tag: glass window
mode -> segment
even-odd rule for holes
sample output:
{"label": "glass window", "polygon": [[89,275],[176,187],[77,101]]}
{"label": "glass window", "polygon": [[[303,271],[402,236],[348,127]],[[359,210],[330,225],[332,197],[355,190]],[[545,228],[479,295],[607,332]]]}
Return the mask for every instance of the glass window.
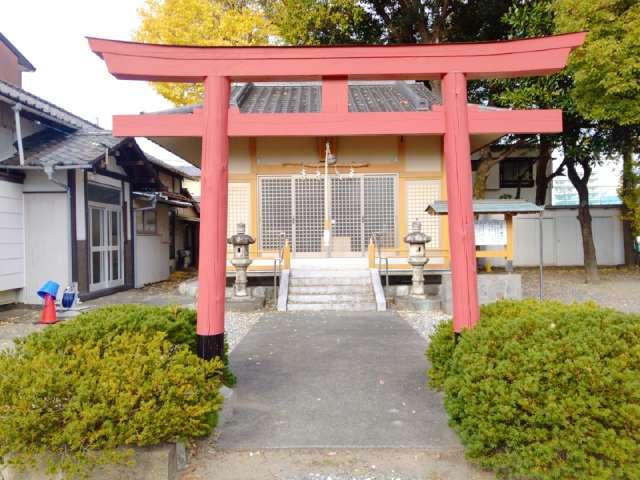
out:
{"label": "glass window", "polygon": [[102,222],[102,210],[96,209],[91,209],[91,242],[92,246],[100,246],[102,242],[101,240]]}
{"label": "glass window", "polygon": [[136,211],[136,232],[139,234],[153,234],[157,233],[157,215],[155,210],[144,210],[140,211]]}
{"label": "glass window", "polygon": [[144,211],[136,211],[135,214],[136,232],[139,233],[143,233],[143,225],[144,221],[143,216]]}
{"label": "glass window", "polygon": [[120,190],[104,186],[91,183],[88,183],[87,188],[87,196],[88,200],[99,203],[108,204],[120,205]]}
{"label": "glass window", "polygon": [[119,267],[119,252],[117,251],[112,251],[111,254],[111,279],[113,280],[117,280],[120,278]]}
{"label": "glass window", "polygon": [[102,278],[101,271],[101,252],[92,252],[92,283],[100,283]]}
{"label": "glass window", "polygon": [[119,246],[119,217],[118,212],[112,210],[111,215],[111,246]]}
{"label": "glass window", "polygon": [[156,210],[149,210],[144,212],[144,229],[145,233],[156,233]]}
{"label": "glass window", "polygon": [[528,158],[509,158],[500,162],[500,188],[529,188],[534,186],[533,171],[533,164],[536,159]]}

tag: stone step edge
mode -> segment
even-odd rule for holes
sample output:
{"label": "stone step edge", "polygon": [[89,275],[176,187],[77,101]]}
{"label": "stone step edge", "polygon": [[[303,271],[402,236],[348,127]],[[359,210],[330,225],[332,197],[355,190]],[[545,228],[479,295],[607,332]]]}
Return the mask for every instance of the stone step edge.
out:
{"label": "stone step edge", "polygon": [[287,306],[287,311],[336,311],[347,312],[351,311],[358,312],[373,312],[377,311],[377,305],[372,303],[371,304],[359,305],[352,305],[316,304],[292,304]]}
{"label": "stone step edge", "polygon": [[342,295],[336,297],[336,295],[327,295],[319,294],[317,295],[289,295],[289,306],[293,303],[347,303],[351,302],[356,303],[375,303],[376,299],[373,295],[350,296]]}

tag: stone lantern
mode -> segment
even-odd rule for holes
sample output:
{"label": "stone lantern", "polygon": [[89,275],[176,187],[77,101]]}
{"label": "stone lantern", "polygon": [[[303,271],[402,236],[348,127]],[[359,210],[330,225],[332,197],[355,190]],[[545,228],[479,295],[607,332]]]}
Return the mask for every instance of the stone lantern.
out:
{"label": "stone lantern", "polygon": [[236,276],[233,294],[238,297],[248,297],[247,286],[248,281],[247,274],[247,270],[252,261],[249,255],[249,245],[255,243],[255,239],[249,235],[245,233],[245,223],[237,223],[237,233],[231,236],[226,242],[233,245],[233,256],[230,263],[236,268]]}
{"label": "stone lantern", "polygon": [[426,243],[430,242],[431,238],[422,232],[422,224],[417,220],[412,223],[412,232],[405,236],[404,241],[409,244],[409,253],[408,262],[412,267],[412,285],[410,291],[410,296],[421,298],[425,298],[424,277],[424,267],[428,260],[426,256]]}

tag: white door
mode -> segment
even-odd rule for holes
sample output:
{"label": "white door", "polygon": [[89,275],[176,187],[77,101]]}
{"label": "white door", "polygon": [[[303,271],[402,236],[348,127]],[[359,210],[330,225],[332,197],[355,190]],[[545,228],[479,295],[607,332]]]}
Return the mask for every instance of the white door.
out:
{"label": "white door", "polygon": [[100,206],[90,205],[90,280],[90,291],[95,291],[120,286],[124,284],[122,253],[122,213],[118,207],[110,206]]}

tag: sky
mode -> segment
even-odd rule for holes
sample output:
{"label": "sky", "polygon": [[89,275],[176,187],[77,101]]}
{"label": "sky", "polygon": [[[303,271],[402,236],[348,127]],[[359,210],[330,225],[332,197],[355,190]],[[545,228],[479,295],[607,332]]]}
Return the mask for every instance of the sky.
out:
{"label": "sky", "polygon": [[[144,4],[144,0],[2,0],[2,14],[0,18],[0,30],[13,44],[36,68],[35,72],[23,74],[23,88],[87,120],[97,123],[103,128],[111,129],[113,115],[154,111],[170,108],[171,104],[152,89],[146,82],[117,80],[109,74],[103,61],[91,52],[85,37],[91,36],[130,41],[138,23],[137,9]],[[155,156],[178,165],[182,160],[144,138],[139,141],[144,150]]]}

